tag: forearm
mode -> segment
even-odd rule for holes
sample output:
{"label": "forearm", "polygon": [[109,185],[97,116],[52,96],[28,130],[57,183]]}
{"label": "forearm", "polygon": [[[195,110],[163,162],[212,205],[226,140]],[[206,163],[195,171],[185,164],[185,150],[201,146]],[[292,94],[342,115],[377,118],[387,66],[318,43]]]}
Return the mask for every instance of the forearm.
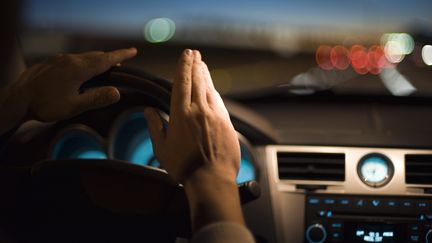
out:
{"label": "forearm", "polygon": [[0,101],[0,113],[2,117],[0,120],[0,135],[1,135],[12,129],[27,120],[27,111],[28,107],[27,96],[21,88],[17,85],[10,85],[12,86],[4,87],[0,92],[1,96]]}
{"label": "forearm", "polygon": [[196,173],[185,183],[185,188],[189,203],[191,214],[192,226],[194,231],[208,224],[222,221],[236,223],[244,225],[244,221],[241,209],[240,200],[237,186],[234,180],[222,176],[218,176],[214,171],[209,173],[208,172]]}

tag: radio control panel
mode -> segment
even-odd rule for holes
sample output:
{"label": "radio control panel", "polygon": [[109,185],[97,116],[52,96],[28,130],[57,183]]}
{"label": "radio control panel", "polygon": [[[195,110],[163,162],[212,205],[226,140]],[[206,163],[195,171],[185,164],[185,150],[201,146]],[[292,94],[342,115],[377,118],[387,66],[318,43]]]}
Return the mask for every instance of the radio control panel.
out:
{"label": "radio control panel", "polygon": [[432,243],[432,199],[428,198],[410,197],[374,196],[313,194],[309,194],[306,198],[305,207],[305,242],[312,243],[337,242],[390,242],[394,243],[419,242]]}

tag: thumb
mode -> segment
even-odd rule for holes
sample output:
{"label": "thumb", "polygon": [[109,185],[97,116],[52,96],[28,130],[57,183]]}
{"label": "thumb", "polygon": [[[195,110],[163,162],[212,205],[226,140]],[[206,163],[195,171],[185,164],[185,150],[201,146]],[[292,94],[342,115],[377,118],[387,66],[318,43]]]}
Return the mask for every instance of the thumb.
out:
{"label": "thumb", "polygon": [[150,136],[152,140],[153,145],[153,149],[157,156],[159,155],[158,150],[159,152],[163,148],[163,144],[165,140],[165,130],[164,125],[162,119],[160,115],[154,108],[150,107],[146,107],[144,111],[144,115],[147,120],[149,129]]}
{"label": "thumb", "polygon": [[79,95],[76,101],[76,105],[75,109],[76,113],[80,113],[86,111],[94,109],[102,108],[117,102],[120,100],[120,94],[116,87],[101,87],[87,90],[83,93]]}

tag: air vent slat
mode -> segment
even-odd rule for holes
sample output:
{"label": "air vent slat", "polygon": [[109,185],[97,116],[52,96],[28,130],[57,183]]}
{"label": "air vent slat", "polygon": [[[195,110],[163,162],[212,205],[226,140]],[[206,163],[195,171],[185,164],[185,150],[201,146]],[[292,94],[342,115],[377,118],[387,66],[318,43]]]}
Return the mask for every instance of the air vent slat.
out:
{"label": "air vent slat", "polygon": [[411,154],[412,155],[405,155],[405,175],[406,183],[413,184],[432,184],[432,155],[426,154],[419,155],[415,155]]}
{"label": "air vent slat", "polygon": [[304,180],[314,180],[337,181],[345,181],[345,154],[341,153],[306,153],[284,152],[278,152],[277,156],[278,160],[279,179]]}
{"label": "air vent slat", "polygon": [[320,158],[282,158],[277,162],[282,163],[307,163],[307,164],[311,163],[315,163],[320,164],[320,163],[325,164],[340,164],[340,159],[336,159]]}

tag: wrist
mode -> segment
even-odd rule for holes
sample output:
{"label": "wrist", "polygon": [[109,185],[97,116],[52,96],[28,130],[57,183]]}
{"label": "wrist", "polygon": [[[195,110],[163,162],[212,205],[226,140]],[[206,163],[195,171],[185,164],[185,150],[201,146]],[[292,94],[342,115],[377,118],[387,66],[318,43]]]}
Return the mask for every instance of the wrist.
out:
{"label": "wrist", "polygon": [[222,221],[233,222],[241,224],[244,224],[244,221],[241,208],[238,186],[232,176],[227,176],[227,173],[221,174],[214,170],[200,170],[195,172],[185,181],[184,185],[191,213],[191,217],[194,230],[195,230],[207,224]]}
{"label": "wrist", "polygon": [[183,184],[186,190],[203,190],[205,191],[210,189],[215,185],[219,185],[227,189],[230,188],[237,188],[236,179],[236,173],[229,173],[225,170],[219,170],[216,168],[201,168],[196,170],[192,173],[185,179]]}

